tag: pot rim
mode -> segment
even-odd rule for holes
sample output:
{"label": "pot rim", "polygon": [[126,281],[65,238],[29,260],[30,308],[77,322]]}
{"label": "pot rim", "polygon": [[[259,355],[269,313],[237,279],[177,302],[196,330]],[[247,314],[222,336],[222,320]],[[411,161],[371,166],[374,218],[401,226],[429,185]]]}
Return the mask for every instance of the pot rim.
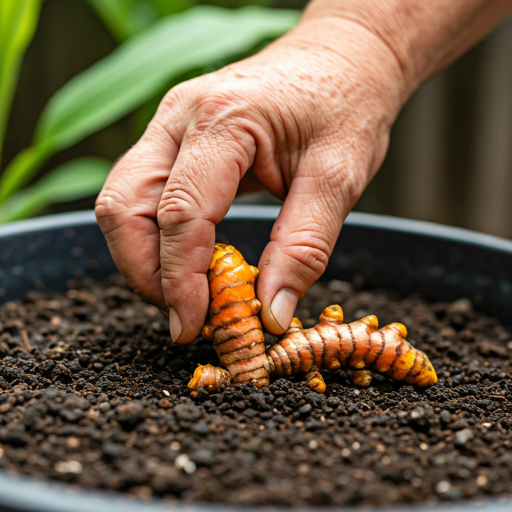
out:
{"label": "pot rim", "polygon": [[112,510],[121,510],[125,512],[262,512],[266,510],[277,512],[471,512],[511,512],[512,500],[500,498],[493,498],[471,501],[461,501],[450,503],[402,505],[382,508],[352,507],[345,508],[335,507],[303,507],[299,508],[285,507],[251,507],[204,503],[177,503],[154,499],[144,500],[112,491],[88,489],[42,478],[11,475],[0,469],[0,510],[7,512],[93,512],[112,512]]}
{"label": "pot rim", "polygon": [[[351,212],[345,220],[344,225],[395,231],[438,238],[491,248],[512,254],[512,241],[499,237],[462,228],[449,226],[426,221],[408,219],[385,215],[357,212]],[[65,213],[50,215],[27,220],[17,221],[0,226],[0,238],[35,231],[51,230],[95,224],[96,220],[93,209],[77,212]],[[275,220],[279,214],[281,207],[270,205],[232,205],[225,218],[236,219]]]}
{"label": "pot rim", "polygon": [[[8,511],[39,512],[67,512],[71,509],[75,512],[111,512],[113,507],[120,507],[127,512],[213,512],[217,511],[236,512],[261,512],[262,508],[222,505],[206,503],[167,503],[160,500],[143,500],[118,493],[100,490],[92,490],[43,478],[14,475],[0,469],[0,509]],[[395,231],[476,245],[512,254],[512,241],[474,231],[427,222],[367,213],[353,212],[347,218],[345,224],[364,228]],[[80,227],[95,224],[96,220],[93,210],[45,216],[29,220],[13,222],[0,227],[0,239],[12,236],[41,231]],[[363,510],[378,512],[419,512],[448,511],[454,509],[464,512],[476,511],[505,512],[512,510],[512,500],[507,498],[488,498],[471,501],[460,501],[452,505],[443,503],[434,505],[418,504],[379,508],[367,508]],[[280,210],[280,206],[252,205],[233,205],[225,218],[237,219],[276,220]],[[277,512],[317,512],[321,511],[360,512],[361,508],[306,507],[300,508],[270,507]]]}

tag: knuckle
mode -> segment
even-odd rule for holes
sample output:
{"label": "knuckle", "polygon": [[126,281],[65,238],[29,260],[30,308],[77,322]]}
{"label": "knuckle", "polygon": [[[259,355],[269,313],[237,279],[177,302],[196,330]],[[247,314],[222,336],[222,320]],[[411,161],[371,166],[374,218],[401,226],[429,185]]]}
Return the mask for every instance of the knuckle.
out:
{"label": "knuckle", "polygon": [[299,264],[299,275],[304,276],[308,282],[311,277],[316,278],[324,273],[328,263],[331,250],[328,244],[321,237],[308,234],[306,241],[286,246],[283,252]]}
{"label": "knuckle", "polygon": [[160,103],[160,109],[166,111],[173,108],[177,105],[181,103],[187,95],[190,88],[190,82],[183,82],[173,87],[165,94]]}
{"label": "knuckle", "polygon": [[180,281],[183,277],[183,269],[182,265],[175,265],[171,268],[161,268],[161,280],[168,281],[172,283],[176,283]]}
{"label": "knuckle", "polygon": [[193,84],[197,79],[191,81],[181,83],[175,86],[166,93],[162,99],[154,116],[148,126],[149,132],[148,136],[154,136],[154,132],[162,134],[168,134],[174,132],[169,128],[178,126],[182,124],[187,124],[195,108],[197,92],[201,88]]}
{"label": "knuckle", "polygon": [[317,180],[315,187],[318,197],[323,203],[322,207],[331,211],[338,216],[341,215],[344,205],[348,205],[352,207],[361,195],[368,182],[367,172],[366,169],[370,165],[366,154],[361,154],[359,149],[355,149],[350,147],[345,147],[342,155],[339,154],[339,150],[334,151],[331,147],[328,151],[315,153],[315,157],[317,162],[317,167],[321,173],[321,180]]}
{"label": "knuckle", "polygon": [[159,228],[164,231],[171,229],[176,226],[199,217],[201,210],[201,205],[194,195],[183,188],[173,188],[175,189],[166,190],[163,195],[160,202],[157,213],[157,220]]}
{"label": "knuckle", "polygon": [[114,218],[126,211],[126,207],[124,203],[124,199],[121,194],[112,189],[103,189],[97,197],[95,204],[95,215],[100,227],[108,219]]}
{"label": "knuckle", "polygon": [[324,196],[329,200],[329,203],[342,204],[356,196],[359,192],[357,184],[359,184],[354,167],[350,161],[340,161],[328,167],[323,174],[323,178],[322,183]]}
{"label": "knuckle", "polygon": [[223,112],[227,109],[232,107],[235,105],[240,104],[241,100],[239,96],[227,88],[218,87],[220,88],[210,89],[199,96],[199,107],[200,109],[214,114],[218,112]]}
{"label": "knuckle", "polygon": [[247,127],[248,122],[252,124],[255,120],[251,113],[251,109],[245,100],[228,91],[210,91],[201,97],[193,122],[187,134],[188,140],[194,145],[218,152],[219,151],[229,152],[231,158],[237,165],[239,169],[245,169],[249,167],[254,156],[255,149],[254,136]]}
{"label": "knuckle", "polygon": [[195,124],[195,128],[200,132],[219,125],[231,125],[234,119],[238,117],[244,110],[247,113],[248,104],[242,98],[233,92],[228,90],[211,90],[200,95],[198,99],[197,114]]}

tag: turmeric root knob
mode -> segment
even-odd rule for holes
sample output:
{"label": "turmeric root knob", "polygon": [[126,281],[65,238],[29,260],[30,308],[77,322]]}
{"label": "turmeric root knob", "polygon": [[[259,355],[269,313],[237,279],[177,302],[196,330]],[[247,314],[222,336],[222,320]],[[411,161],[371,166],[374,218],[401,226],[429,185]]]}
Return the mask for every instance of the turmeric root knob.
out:
{"label": "turmeric root knob", "polygon": [[363,369],[361,370],[348,370],[348,375],[350,380],[356,385],[362,387],[367,387],[371,384],[372,380],[372,373],[368,370]]}
{"label": "turmeric root knob", "polygon": [[305,377],[309,388],[316,392],[321,394],[325,393],[326,389],[326,385],[324,380],[320,372],[316,371],[312,371],[307,373]]}
{"label": "turmeric root knob", "polygon": [[231,384],[231,378],[229,372],[221,368],[213,366],[209,364],[207,365],[199,365],[196,369],[192,378],[188,384],[188,388],[192,389],[191,396],[193,397],[197,396],[197,390],[203,388],[210,392],[218,392]]}

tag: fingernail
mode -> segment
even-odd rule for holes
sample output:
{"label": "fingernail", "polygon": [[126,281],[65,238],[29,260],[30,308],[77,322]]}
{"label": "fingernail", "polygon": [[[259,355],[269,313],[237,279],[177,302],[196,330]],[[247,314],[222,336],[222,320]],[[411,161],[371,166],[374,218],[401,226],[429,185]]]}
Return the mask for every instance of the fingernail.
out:
{"label": "fingernail", "polygon": [[271,307],[271,313],[275,320],[280,326],[284,330],[288,329],[294,314],[298,301],[298,295],[293,291],[284,287],[277,293],[272,302]]}
{"label": "fingernail", "polygon": [[178,340],[182,332],[182,325],[179,317],[177,313],[173,308],[169,308],[169,314],[168,312],[169,320],[170,330],[172,341],[176,343]]}

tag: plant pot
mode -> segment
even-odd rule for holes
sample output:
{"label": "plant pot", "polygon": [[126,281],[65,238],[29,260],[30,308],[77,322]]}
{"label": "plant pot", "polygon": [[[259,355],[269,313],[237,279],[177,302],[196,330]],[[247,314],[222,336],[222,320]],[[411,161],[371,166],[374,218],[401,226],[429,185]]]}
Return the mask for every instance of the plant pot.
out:
{"label": "plant pot", "polygon": [[[372,286],[395,289],[404,294],[419,293],[428,299],[449,301],[464,297],[470,298],[479,309],[511,326],[512,286],[512,242],[468,231],[426,223],[365,214],[354,213],[349,216],[323,278],[349,280],[355,275],[361,275]],[[116,270],[106,244],[91,212],[52,216],[0,227],[0,302],[22,298],[27,290],[63,291],[68,280],[88,276],[99,280]],[[0,472],[0,511],[106,511],[115,508],[125,511],[194,510],[203,512],[217,510],[261,510],[202,504],[194,505],[176,505],[155,501],[138,501],[119,494],[80,490],[47,480],[18,477]],[[234,206],[216,232],[234,242],[248,261],[256,262],[268,240],[271,228],[279,209],[275,207]],[[459,504],[457,510],[485,510],[491,512],[512,511],[512,499]],[[399,509],[422,512],[451,508],[445,505],[403,507]],[[246,229],[249,221],[252,229]]]}

